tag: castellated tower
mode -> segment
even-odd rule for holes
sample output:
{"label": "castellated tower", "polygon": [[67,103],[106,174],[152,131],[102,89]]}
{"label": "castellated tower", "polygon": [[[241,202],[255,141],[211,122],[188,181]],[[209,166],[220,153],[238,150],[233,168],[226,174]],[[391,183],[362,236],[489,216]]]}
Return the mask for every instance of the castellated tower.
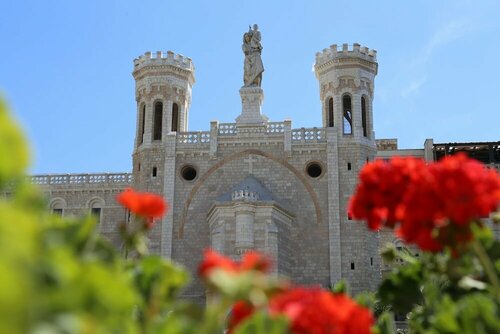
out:
{"label": "castellated tower", "polygon": [[[169,51],[165,54],[158,50],[155,54],[148,52],[134,60],[134,67],[133,74],[136,84],[135,88],[137,107],[137,121],[136,134],[133,155],[133,167],[134,187],[139,190],[165,194],[165,198],[173,204],[173,193],[172,184],[175,172],[175,144],[177,132],[187,131],[188,125],[188,113],[190,105],[192,87],[195,81],[194,74],[194,67],[190,58],[186,58]],[[150,248],[155,249],[161,249],[161,232],[169,226],[167,220],[171,222],[172,216],[166,216],[161,224],[157,224],[154,231],[150,234]]]}
{"label": "castellated tower", "polygon": [[328,146],[327,152],[328,170],[330,245],[330,265],[334,268],[342,268],[335,275],[348,280],[354,292],[365,290],[373,290],[380,279],[380,267],[378,251],[378,235],[368,230],[365,224],[351,220],[347,212],[348,201],[355,189],[359,172],[365,163],[374,159],[376,152],[376,146],[373,125],[372,105],[374,89],[374,79],[377,73],[376,51],[356,43],[351,46],[344,44],[340,47],[334,45],[316,54],[315,73],[319,83],[323,125],[326,130]]}

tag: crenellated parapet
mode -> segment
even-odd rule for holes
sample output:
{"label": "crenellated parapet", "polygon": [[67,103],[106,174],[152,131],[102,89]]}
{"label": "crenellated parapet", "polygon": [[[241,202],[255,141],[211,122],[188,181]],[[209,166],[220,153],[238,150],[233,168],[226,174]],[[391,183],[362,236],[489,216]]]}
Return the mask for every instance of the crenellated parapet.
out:
{"label": "crenellated parapet", "polygon": [[340,45],[334,44],[320,52],[316,53],[316,58],[314,68],[317,77],[318,77],[334,68],[349,66],[354,65],[360,66],[373,73],[376,74],[378,69],[377,56],[377,51],[361,45],[357,43],[350,45],[346,43]]}
{"label": "crenellated parapet", "polygon": [[190,71],[194,71],[194,66],[192,62],[191,58],[178,54],[171,51],[167,51],[166,54],[161,51],[157,51],[156,53],[149,52],[145,52],[145,54],[140,56],[134,60],[134,71],[148,66],[169,65],[181,68]]}
{"label": "crenellated parapet", "polygon": [[334,60],[345,58],[358,58],[373,62],[377,62],[377,51],[361,45],[357,43],[350,45],[346,43],[340,45],[334,44],[320,52],[316,53],[316,66],[319,66],[327,62]]}

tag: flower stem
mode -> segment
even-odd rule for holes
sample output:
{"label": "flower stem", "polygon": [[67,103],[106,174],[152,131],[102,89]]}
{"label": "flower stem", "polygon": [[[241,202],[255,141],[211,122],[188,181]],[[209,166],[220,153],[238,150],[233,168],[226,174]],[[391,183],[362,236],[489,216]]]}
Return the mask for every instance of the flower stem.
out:
{"label": "flower stem", "polygon": [[494,292],[496,296],[500,296],[500,282],[499,278],[491,261],[484,248],[478,240],[473,240],[472,245],[473,249],[477,256],[489,280],[493,287]]}

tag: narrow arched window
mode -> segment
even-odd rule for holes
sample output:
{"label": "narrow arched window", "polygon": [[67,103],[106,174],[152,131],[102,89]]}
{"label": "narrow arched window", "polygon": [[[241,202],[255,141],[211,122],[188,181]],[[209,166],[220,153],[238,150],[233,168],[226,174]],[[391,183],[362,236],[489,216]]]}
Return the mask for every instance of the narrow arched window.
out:
{"label": "narrow arched window", "polygon": [[66,203],[63,199],[59,198],[56,198],[52,200],[50,204],[50,208],[53,214],[56,215],[63,216],[65,208],[66,208]]}
{"label": "narrow arched window", "polygon": [[334,121],[333,104],[333,98],[329,98],[328,103],[328,127],[333,127],[334,125]]}
{"label": "narrow arched window", "polygon": [[139,140],[139,144],[142,144],[144,139],[145,128],[145,124],[146,108],[145,104],[143,104],[141,110],[140,118],[139,122],[140,128]]}
{"label": "narrow arched window", "polygon": [[172,118],[171,131],[173,132],[177,132],[179,127],[179,116],[178,105],[177,103],[173,103],[172,108]]}
{"label": "narrow arched window", "polygon": [[104,205],[104,201],[100,198],[95,198],[90,201],[89,205],[90,209],[90,213],[94,218],[98,224],[101,222],[102,217],[102,213]]}
{"label": "narrow arched window", "polygon": [[352,134],[352,110],[351,99],[350,95],[346,94],[342,97],[343,111],[343,133],[346,134]]}
{"label": "narrow arched window", "polygon": [[361,98],[361,112],[362,122],[363,136],[366,137],[367,137],[368,132],[367,129],[367,117],[366,104],[366,100],[364,96],[362,97]]}
{"label": "narrow arched window", "polygon": [[156,102],[154,106],[154,117],[153,136],[153,140],[161,140],[162,136],[162,128],[163,108],[163,103],[161,102]]}

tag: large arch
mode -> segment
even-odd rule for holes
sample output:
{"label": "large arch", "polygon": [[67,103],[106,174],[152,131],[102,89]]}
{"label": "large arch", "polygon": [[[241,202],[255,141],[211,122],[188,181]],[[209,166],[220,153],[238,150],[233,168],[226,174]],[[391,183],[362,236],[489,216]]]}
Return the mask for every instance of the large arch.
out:
{"label": "large arch", "polygon": [[322,215],[318,197],[310,183],[302,173],[284,159],[256,149],[248,149],[243,151],[232,154],[228,156],[214,165],[200,177],[190,192],[183,207],[181,217],[178,238],[182,239],[184,232],[188,210],[192,200],[205,181],[219,168],[225,164],[250,154],[257,155],[267,158],[280,164],[292,172],[303,184],[311,198],[315,207],[317,225],[322,222]]}

